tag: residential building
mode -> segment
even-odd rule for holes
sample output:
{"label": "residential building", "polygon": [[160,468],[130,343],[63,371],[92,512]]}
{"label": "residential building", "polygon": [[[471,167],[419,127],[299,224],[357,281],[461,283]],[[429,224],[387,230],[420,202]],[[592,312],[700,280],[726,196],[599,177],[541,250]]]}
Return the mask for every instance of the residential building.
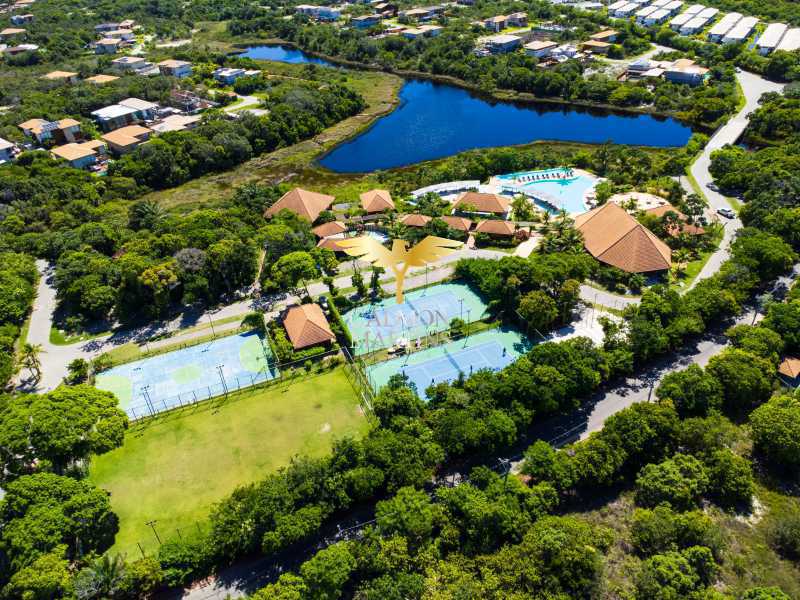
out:
{"label": "residential building", "polygon": [[236,79],[246,76],[254,76],[260,74],[260,70],[248,70],[240,68],[220,67],[213,72],[213,76],[216,80],[225,85],[230,85],[234,83]]}
{"label": "residential building", "polygon": [[776,49],[777,50],[791,52],[800,49],[800,28],[793,28],[786,31]]}
{"label": "residential building", "polygon": [[659,7],[652,5],[651,5],[638,9],[635,13],[637,23],[642,24],[644,23],[645,18],[659,10]]}
{"label": "residential building", "polygon": [[488,235],[494,237],[513,237],[516,232],[516,224],[512,222],[503,220],[496,220],[483,220],[479,222],[474,229],[474,233]]}
{"label": "residential building", "polygon": [[342,236],[348,229],[346,225],[339,221],[332,221],[318,226],[312,229],[312,233],[319,238],[326,238],[334,236]]}
{"label": "residential building", "polygon": [[98,159],[106,154],[106,146],[101,140],[90,140],[85,142],[79,143],[72,142],[67,144],[55,147],[51,150],[51,154],[55,157],[67,161],[71,167],[79,169],[86,169],[96,164]]}
{"label": "residential building", "polygon": [[119,29],[133,29],[137,27],[136,25],[136,21],[132,19],[125,19],[119,23]]}
{"label": "residential building", "polygon": [[94,29],[96,33],[104,33],[116,30],[120,28],[120,23],[102,23],[95,26]]}
{"label": "residential building", "polygon": [[702,5],[698,4],[694,4],[690,6],[685,10],[684,14],[688,14],[694,16],[698,14],[706,8]]}
{"label": "residential building", "polygon": [[498,15],[485,20],[484,21],[484,27],[493,31],[497,32],[501,31],[507,27],[507,17],[502,15]]}
{"label": "residential building", "polygon": [[25,38],[27,31],[23,28],[14,28],[11,27],[0,30],[0,40],[7,41],[11,39],[18,38]]}
{"label": "residential building", "polygon": [[584,42],[580,44],[581,50],[589,52],[593,54],[607,54],[612,45],[608,43],[599,41],[589,40]]}
{"label": "residential building", "polygon": [[703,84],[709,76],[709,69],[698,65],[692,59],[678,59],[669,66],[664,69],[664,78],[670,82],[687,84],[692,86]]}
{"label": "residential building", "polygon": [[778,372],[780,379],[789,386],[795,388],[800,387],[800,357],[787,356],[779,365]]}
{"label": "residential building", "polygon": [[162,75],[180,78],[186,77],[192,75],[192,63],[185,61],[172,59],[168,59],[157,63],[159,70]]}
{"label": "residential building", "polygon": [[155,132],[159,134],[174,131],[181,131],[194,129],[200,122],[202,117],[199,115],[187,115],[176,114],[170,115],[151,125],[150,128]]}
{"label": "residential building", "polygon": [[423,35],[430,37],[435,37],[441,34],[444,29],[444,27],[436,25],[431,25],[428,24],[424,25],[420,25],[418,29],[423,32]]}
{"label": "residential building", "polygon": [[283,324],[290,342],[296,351],[319,345],[330,345],[335,341],[335,337],[321,307],[315,303],[309,303],[289,307],[283,317]]}
{"label": "residential building", "polygon": [[614,202],[608,202],[600,207],[579,215],[575,219],[575,227],[582,233],[586,250],[598,260],[627,272],[636,273],[658,272],[668,270],[671,265],[671,250],[666,244]]}
{"label": "residential building", "polygon": [[510,202],[506,197],[496,194],[467,191],[460,194],[457,198],[454,204],[454,210],[461,212],[483,214],[493,214],[504,218],[508,217],[510,210]]}
{"label": "residential building", "polygon": [[304,14],[321,21],[334,21],[339,19],[341,15],[340,8],[328,6],[304,5],[299,5],[294,8],[297,13]]}
{"label": "residential building", "polygon": [[3,53],[8,55],[13,56],[27,52],[31,52],[33,53],[38,52],[39,46],[35,44],[21,44],[19,45],[7,47],[2,50]]}
{"label": "residential building", "polygon": [[387,211],[394,210],[395,206],[391,194],[386,190],[374,189],[360,194],[361,207],[369,214],[380,213]]}
{"label": "residential building", "polygon": [[712,7],[706,7],[696,15],[699,17],[705,18],[709,21],[715,18],[719,13],[719,9]]}
{"label": "residential building", "polygon": [[628,2],[628,3],[619,8],[615,9],[613,15],[615,18],[626,19],[630,17],[637,11],[640,9],[640,5],[635,2]]}
{"label": "residential building", "polygon": [[680,0],[672,0],[665,5],[661,7],[667,11],[670,17],[677,14],[683,6],[683,2]]}
{"label": "residential building", "polygon": [[695,35],[704,29],[709,20],[701,16],[694,16],[682,26],[680,27],[679,32],[682,35],[686,36],[691,35]]}
{"label": "residential building", "polygon": [[696,17],[692,14],[685,12],[673,17],[669,22],[669,27],[675,31],[679,31],[684,25]]}
{"label": "residential building", "polygon": [[29,14],[25,14],[13,15],[10,18],[10,22],[15,25],[22,25],[28,23],[33,22],[34,18],[33,14],[27,13]]}
{"label": "residential building", "polygon": [[667,21],[670,16],[670,12],[665,8],[661,8],[646,17],[642,23],[646,26],[652,26],[659,25]]}
{"label": "residential building", "polygon": [[265,217],[269,218],[275,215],[282,210],[288,210],[307,220],[312,223],[317,219],[322,211],[328,210],[335,200],[335,197],[305,190],[301,188],[294,188],[285,194],[276,202],[265,211]]}
{"label": "residential building", "polygon": [[448,215],[441,217],[441,220],[445,222],[450,229],[463,232],[469,232],[474,223],[468,218],[458,216]]}
{"label": "residential building", "polygon": [[215,103],[205,99],[192,92],[184,90],[172,90],[170,93],[170,103],[178,108],[182,111],[188,113],[195,113],[205,109],[210,108],[217,105]]}
{"label": "residential building", "polygon": [[608,5],[608,11],[611,16],[614,12],[618,9],[624,6],[629,3],[629,0],[616,0],[616,1]]}
{"label": "residential building", "polygon": [[375,12],[381,16],[387,18],[392,18],[396,16],[398,12],[398,8],[396,4],[387,2],[381,2],[372,6]]}
{"label": "residential building", "polygon": [[79,79],[79,74],[74,72],[61,71],[57,70],[48,73],[42,76],[42,79],[53,81],[60,81],[68,83],[77,83]]}
{"label": "residential building", "polygon": [[107,106],[103,108],[96,110],[91,113],[102,129],[107,132],[129,125],[138,124],[142,122],[154,120],[158,108],[158,104],[146,101],[136,98],[127,98],[114,105]]}
{"label": "residential building", "polygon": [[71,142],[77,141],[81,136],[81,123],[74,119],[67,118],[56,121],[49,121],[42,119],[32,119],[24,122],[18,125],[25,136],[33,138],[40,144],[52,139],[58,143]]}
{"label": "residential building", "polygon": [[84,79],[85,82],[92,83],[98,85],[106,84],[119,79],[119,77],[117,76],[103,74],[100,74]]}
{"label": "residential building", "polygon": [[155,69],[154,65],[142,57],[138,56],[122,56],[111,61],[111,66],[119,71],[130,72],[138,74],[141,74]]}
{"label": "residential building", "polygon": [[556,42],[545,40],[533,41],[524,45],[524,49],[527,55],[540,59],[547,58],[557,46]]}
{"label": "residential building", "polygon": [[521,39],[520,37],[508,34],[498,34],[484,39],[485,47],[493,54],[498,54],[510,52],[517,49],[521,46]]}
{"label": "residential building", "polygon": [[735,12],[724,15],[710,30],[707,35],[708,40],[712,42],[720,42],[726,34],[743,18],[742,14]]}
{"label": "residential building", "polygon": [[758,18],[749,16],[743,18],[734,25],[722,38],[722,43],[726,44],[731,43],[742,43],[749,38],[758,22]]}
{"label": "residential building", "polygon": [[121,40],[112,38],[102,38],[95,43],[95,54],[112,54],[117,53],[122,42]]}
{"label": "residential building", "polygon": [[612,29],[606,29],[589,36],[591,40],[600,41],[610,43],[615,43],[619,34],[616,30]]}
{"label": "residential building", "polygon": [[153,132],[149,128],[138,125],[129,125],[112,131],[101,136],[106,143],[111,151],[118,155],[123,155],[131,152],[149,139]]}
{"label": "residential building", "polygon": [[117,29],[105,33],[104,37],[108,38],[117,39],[124,41],[129,41],[133,40],[135,36],[133,31],[129,29]]}
{"label": "residential building", "polygon": [[412,213],[414,214],[409,214],[400,219],[400,223],[408,227],[412,227],[421,228],[426,226],[432,219],[430,216],[420,214]]}
{"label": "residential building", "polygon": [[437,14],[430,8],[413,8],[411,9],[402,11],[398,14],[409,22],[419,22],[434,19]]}
{"label": "residential building", "polygon": [[12,161],[16,147],[13,143],[0,137],[0,164]]}
{"label": "residential building", "polygon": [[374,15],[366,15],[354,17],[350,20],[350,24],[354,27],[358,29],[368,29],[374,27],[378,25],[382,22],[382,16],[373,14]]}
{"label": "residential building", "polygon": [[508,15],[507,20],[507,26],[512,27],[528,27],[528,17],[527,13],[523,12],[516,12]]}
{"label": "residential building", "polygon": [[781,23],[771,23],[766,28],[757,41],[756,46],[760,54],[766,55],[774,51],[778,46],[781,40],[788,30],[788,25]]}

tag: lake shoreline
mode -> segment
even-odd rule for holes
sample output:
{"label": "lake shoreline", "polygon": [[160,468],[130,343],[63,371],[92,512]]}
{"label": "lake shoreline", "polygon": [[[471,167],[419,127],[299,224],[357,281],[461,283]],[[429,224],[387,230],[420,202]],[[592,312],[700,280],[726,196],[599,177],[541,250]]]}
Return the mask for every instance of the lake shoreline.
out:
{"label": "lake shoreline", "polygon": [[[312,57],[327,61],[336,66],[360,70],[382,72],[401,77],[407,80],[419,79],[452,86],[465,90],[488,102],[518,103],[523,105],[542,104],[558,105],[570,108],[592,109],[622,116],[637,115],[645,115],[660,119],[673,119],[691,128],[696,132],[710,134],[714,130],[702,125],[694,125],[676,115],[646,108],[634,107],[621,107],[613,105],[582,100],[566,100],[559,98],[534,96],[533,94],[504,89],[488,92],[473,84],[461,79],[446,75],[440,75],[419,71],[398,69],[372,64],[353,61],[305,49],[294,42],[270,37],[268,40],[231,44],[239,50],[230,53],[236,55],[241,55],[254,46],[285,46],[304,53]],[[256,60],[270,60],[268,59],[252,59]]]}

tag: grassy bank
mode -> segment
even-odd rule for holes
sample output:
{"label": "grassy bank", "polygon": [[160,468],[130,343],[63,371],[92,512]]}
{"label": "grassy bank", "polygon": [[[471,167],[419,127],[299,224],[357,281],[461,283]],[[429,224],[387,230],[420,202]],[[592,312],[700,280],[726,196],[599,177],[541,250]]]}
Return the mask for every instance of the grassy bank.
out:
{"label": "grassy bank", "polygon": [[120,529],[112,552],[126,553],[131,559],[140,555],[137,542],[149,553],[158,547],[153,531],[145,524],[153,519],[161,541],[190,533],[207,516],[212,505],[232,492],[235,487],[257,480],[285,465],[294,455],[321,456],[329,452],[334,437],[363,434],[368,426],[343,369],[296,380],[292,383],[238,394],[227,401],[219,399],[149,421],[128,431],[123,447],[93,459],[90,471],[91,482],[110,492],[113,510],[120,517]]}

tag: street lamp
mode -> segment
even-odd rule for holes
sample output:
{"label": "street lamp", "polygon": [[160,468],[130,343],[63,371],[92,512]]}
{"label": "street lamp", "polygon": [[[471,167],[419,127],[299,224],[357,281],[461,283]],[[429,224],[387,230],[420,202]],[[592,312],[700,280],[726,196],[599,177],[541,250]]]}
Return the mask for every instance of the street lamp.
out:
{"label": "street lamp", "polygon": [[221,364],[216,367],[219,375],[222,386],[222,388],[227,399],[228,394],[228,390],[225,382],[223,374],[223,370],[224,364]]}
{"label": "street lamp", "polygon": [[155,527],[155,525],[157,522],[156,520],[152,520],[145,523],[146,525],[151,527],[154,534],[160,546],[162,543]]}

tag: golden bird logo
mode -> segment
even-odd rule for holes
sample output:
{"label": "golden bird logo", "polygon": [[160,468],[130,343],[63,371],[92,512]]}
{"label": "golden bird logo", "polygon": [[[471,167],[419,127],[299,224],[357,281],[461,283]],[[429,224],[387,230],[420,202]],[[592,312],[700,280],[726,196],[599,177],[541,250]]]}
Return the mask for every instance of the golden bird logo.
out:
{"label": "golden bird logo", "polygon": [[403,303],[403,288],[405,276],[409,268],[422,266],[451,254],[461,247],[463,243],[453,240],[429,235],[409,250],[407,241],[394,239],[390,250],[373,237],[365,235],[336,241],[336,244],[347,254],[381,267],[392,270],[396,278],[396,299],[398,304]]}

